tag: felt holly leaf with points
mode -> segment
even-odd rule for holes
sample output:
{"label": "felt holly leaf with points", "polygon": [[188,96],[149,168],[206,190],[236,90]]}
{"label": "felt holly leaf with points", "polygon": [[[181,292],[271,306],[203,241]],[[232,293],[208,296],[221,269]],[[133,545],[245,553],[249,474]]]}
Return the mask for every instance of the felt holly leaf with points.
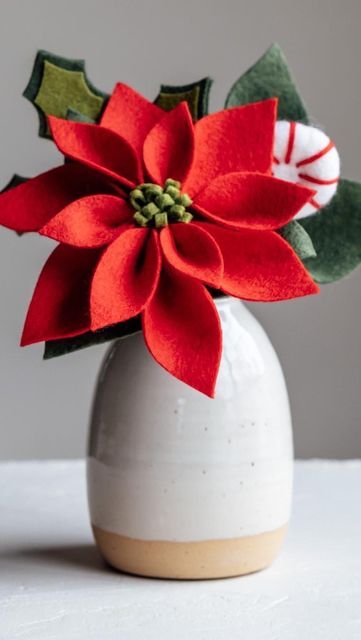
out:
{"label": "felt holly leaf with points", "polygon": [[209,95],[212,84],[212,80],[208,77],[196,82],[181,86],[177,86],[161,85],[160,91],[154,103],[165,111],[173,110],[181,101],[186,101],[194,122],[207,115],[209,103]]}
{"label": "felt holly leaf with points", "polygon": [[87,122],[95,122],[99,117],[108,96],[93,85],[86,75],[84,60],[68,59],[40,49],[37,54],[29,82],[23,94],[36,107],[39,117],[39,137],[50,137],[47,121],[47,116],[52,115],[63,118],[68,118],[69,114],[78,114],[79,118],[85,118]]}

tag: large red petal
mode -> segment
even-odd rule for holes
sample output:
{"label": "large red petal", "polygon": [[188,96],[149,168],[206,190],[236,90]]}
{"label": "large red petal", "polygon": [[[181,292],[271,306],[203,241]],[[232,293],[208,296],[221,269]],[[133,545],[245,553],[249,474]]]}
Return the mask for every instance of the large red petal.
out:
{"label": "large red petal", "polygon": [[153,230],[138,228],[130,228],[121,234],[117,240],[105,251],[94,274],[91,290],[91,329],[95,330],[130,319],[140,313],[151,297],[157,284],[161,265],[161,260],[157,233]]}
{"label": "large red petal", "polygon": [[288,223],[314,194],[314,190],[291,182],[284,181],[268,175],[244,172],[246,173],[233,173],[218,177],[196,197],[194,204],[199,213],[210,219],[231,227],[249,227],[255,229],[273,229],[281,227]]}
{"label": "large red petal", "polygon": [[142,177],[140,163],[135,151],[128,142],[112,131],[98,125],[76,122],[49,116],[48,120],[53,138],[60,151],[67,157],[74,159],[103,173],[129,187],[142,181]]}
{"label": "large red petal", "polygon": [[22,346],[37,342],[70,337],[83,333],[90,328],[89,299],[90,281],[100,254],[99,250],[89,250],[77,249],[64,245],[59,245],[49,257],[40,275],[29,307],[21,341]]}
{"label": "large red petal", "polygon": [[14,188],[8,190],[0,194],[0,224],[20,232],[37,231],[44,225],[58,212],[74,200],[87,195],[97,193],[111,193],[115,191],[108,179],[88,168],[76,163],[68,163],[44,173]]}
{"label": "large red petal", "polygon": [[184,274],[203,281],[207,284],[218,289],[223,275],[223,259],[219,248],[213,237],[204,230],[192,224],[184,224],[183,223],[170,225],[162,230],[160,236],[161,247],[168,262],[176,269]]}
{"label": "large red petal", "polygon": [[195,154],[193,166],[187,181],[183,190],[193,196],[198,193],[217,177],[231,172],[252,171],[266,173],[271,171],[273,155],[274,132],[277,109],[277,99],[271,99],[261,102],[221,111],[205,117],[198,121],[195,126]]}
{"label": "large red petal", "polygon": [[211,296],[201,284],[169,268],[163,269],[157,291],[143,312],[143,332],[148,349],[157,362],[169,372],[180,380],[209,396],[214,397],[215,385],[221,357],[222,339],[219,317]]}
{"label": "large red petal", "polygon": [[192,119],[187,102],[183,102],[171,111],[165,114],[161,120],[154,126],[147,136],[144,144],[143,155],[146,168],[152,180],[159,184],[163,184],[168,177],[183,182],[186,178],[193,162],[194,146],[194,131]]}
{"label": "large red petal", "polygon": [[40,230],[40,234],[44,235],[62,243],[80,247],[98,247],[112,242],[119,234],[122,225],[131,221],[133,212],[127,201],[115,196],[99,194],[82,198],[68,205],[53,218]]}
{"label": "large red petal", "polygon": [[142,156],[142,151],[145,138],[154,125],[163,117],[164,111],[146,99],[132,88],[122,83],[117,83],[107,105],[101,120],[101,125],[110,129],[121,136],[130,143],[140,157]]}
{"label": "large red petal", "polygon": [[237,231],[219,227],[210,223],[198,223],[213,236],[223,253],[224,265],[224,275],[221,287],[226,293],[245,300],[262,301],[277,301],[314,294],[320,291],[291,247],[281,236],[273,231],[250,230],[246,229]]}

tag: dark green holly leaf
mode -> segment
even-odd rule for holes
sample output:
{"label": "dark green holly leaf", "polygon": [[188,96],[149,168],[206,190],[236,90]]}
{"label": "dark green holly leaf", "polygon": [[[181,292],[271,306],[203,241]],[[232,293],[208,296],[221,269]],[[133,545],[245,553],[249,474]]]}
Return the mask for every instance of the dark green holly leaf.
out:
{"label": "dark green holly leaf", "polygon": [[49,341],[45,343],[44,359],[49,359],[70,353],[91,346],[122,338],[135,333],[141,330],[141,324],[140,315],[125,322],[94,332],[88,332],[71,338]]}
{"label": "dark green holly leaf", "polygon": [[187,102],[194,121],[196,121],[208,114],[209,94],[212,83],[211,78],[205,78],[197,82],[191,84],[180,86],[173,86],[161,85],[160,92],[155,101],[158,106],[166,111],[168,111],[176,107],[180,102],[185,101]]}
{"label": "dark green holly leaf", "polygon": [[307,123],[308,119],[306,109],[294,83],[283,52],[277,44],[273,44],[259,60],[244,74],[238,79],[229,92],[226,101],[226,108],[242,105],[275,97],[279,97],[278,120],[284,120],[296,121]]}
{"label": "dark green holly leaf", "polygon": [[303,227],[295,220],[294,220],[278,231],[281,236],[291,245],[295,252],[300,258],[302,260],[309,258],[313,258],[317,255],[314,246],[310,237]]}
{"label": "dark green holly leaf", "polygon": [[96,120],[89,117],[71,108],[69,108],[66,115],[66,119],[69,120],[77,122],[92,124],[96,124]]}
{"label": "dark green holly leaf", "polygon": [[[8,190],[16,187],[28,181],[29,179],[18,174],[14,174],[10,180],[5,186],[0,193],[4,192]],[[19,236],[23,235],[23,233],[18,231],[14,232]]]}
{"label": "dark green holly leaf", "polygon": [[317,283],[323,284],[332,282],[345,276],[359,265],[361,261],[361,184],[344,179],[340,181],[336,194],[329,204],[316,214],[300,220],[300,223],[312,239],[317,254],[316,258],[305,261],[305,265]]}
{"label": "dark green holly leaf", "polygon": [[64,58],[46,51],[40,50],[37,54],[29,82],[23,94],[37,109],[39,116],[39,137],[50,137],[47,122],[47,115],[54,115],[65,119],[70,109],[94,121],[100,116],[108,96],[93,85],[87,78],[84,61]]}
{"label": "dark green holly leaf", "polygon": [[18,174],[14,174],[10,180],[2,190],[1,192],[4,192],[8,190],[16,187],[28,181],[29,179]]}

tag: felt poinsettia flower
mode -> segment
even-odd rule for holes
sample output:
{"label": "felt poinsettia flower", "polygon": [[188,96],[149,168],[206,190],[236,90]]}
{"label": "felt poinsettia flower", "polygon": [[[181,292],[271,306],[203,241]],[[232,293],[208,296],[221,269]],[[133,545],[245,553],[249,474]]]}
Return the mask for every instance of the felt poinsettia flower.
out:
{"label": "felt poinsettia flower", "polygon": [[203,118],[194,125],[185,101],[167,113],[126,86],[119,83],[110,99],[99,125],[76,122],[50,117],[49,124],[54,141],[67,160],[66,164],[41,175],[0,196],[0,223],[19,231],[37,231],[59,243],[45,265],[34,292],[23,331],[22,344],[71,337],[119,323],[141,314],[145,341],[155,360],[176,377],[209,396],[213,396],[221,353],[221,329],[217,312],[207,286],[246,300],[275,301],[316,293],[318,288],[291,247],[275,230],[289,223],[314,194],[313,189],[273,177],[272,168],[277,99],[273,99],[221,111]]}

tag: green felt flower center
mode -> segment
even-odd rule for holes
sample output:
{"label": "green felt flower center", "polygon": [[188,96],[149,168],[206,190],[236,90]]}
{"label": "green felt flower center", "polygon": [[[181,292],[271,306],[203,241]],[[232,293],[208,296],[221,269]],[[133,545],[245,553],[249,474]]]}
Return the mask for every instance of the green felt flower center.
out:
{"label": "green felt flower center", "polygon": [[180,186],[180,182],[169,178],[165,182],[163,187],[157,184],[151,183],[147,183],[141,184],[131,191],[129,197],[130,202],[135,211],[133,218],[135,223],[139,226],[144,227],[152,227],[161,228],[166,226],[170,223],[175,223],[179,222],[188,223],[192,220],[193,216],[187,209],[192,203],[191,198],[185,193],[181,193]]}

